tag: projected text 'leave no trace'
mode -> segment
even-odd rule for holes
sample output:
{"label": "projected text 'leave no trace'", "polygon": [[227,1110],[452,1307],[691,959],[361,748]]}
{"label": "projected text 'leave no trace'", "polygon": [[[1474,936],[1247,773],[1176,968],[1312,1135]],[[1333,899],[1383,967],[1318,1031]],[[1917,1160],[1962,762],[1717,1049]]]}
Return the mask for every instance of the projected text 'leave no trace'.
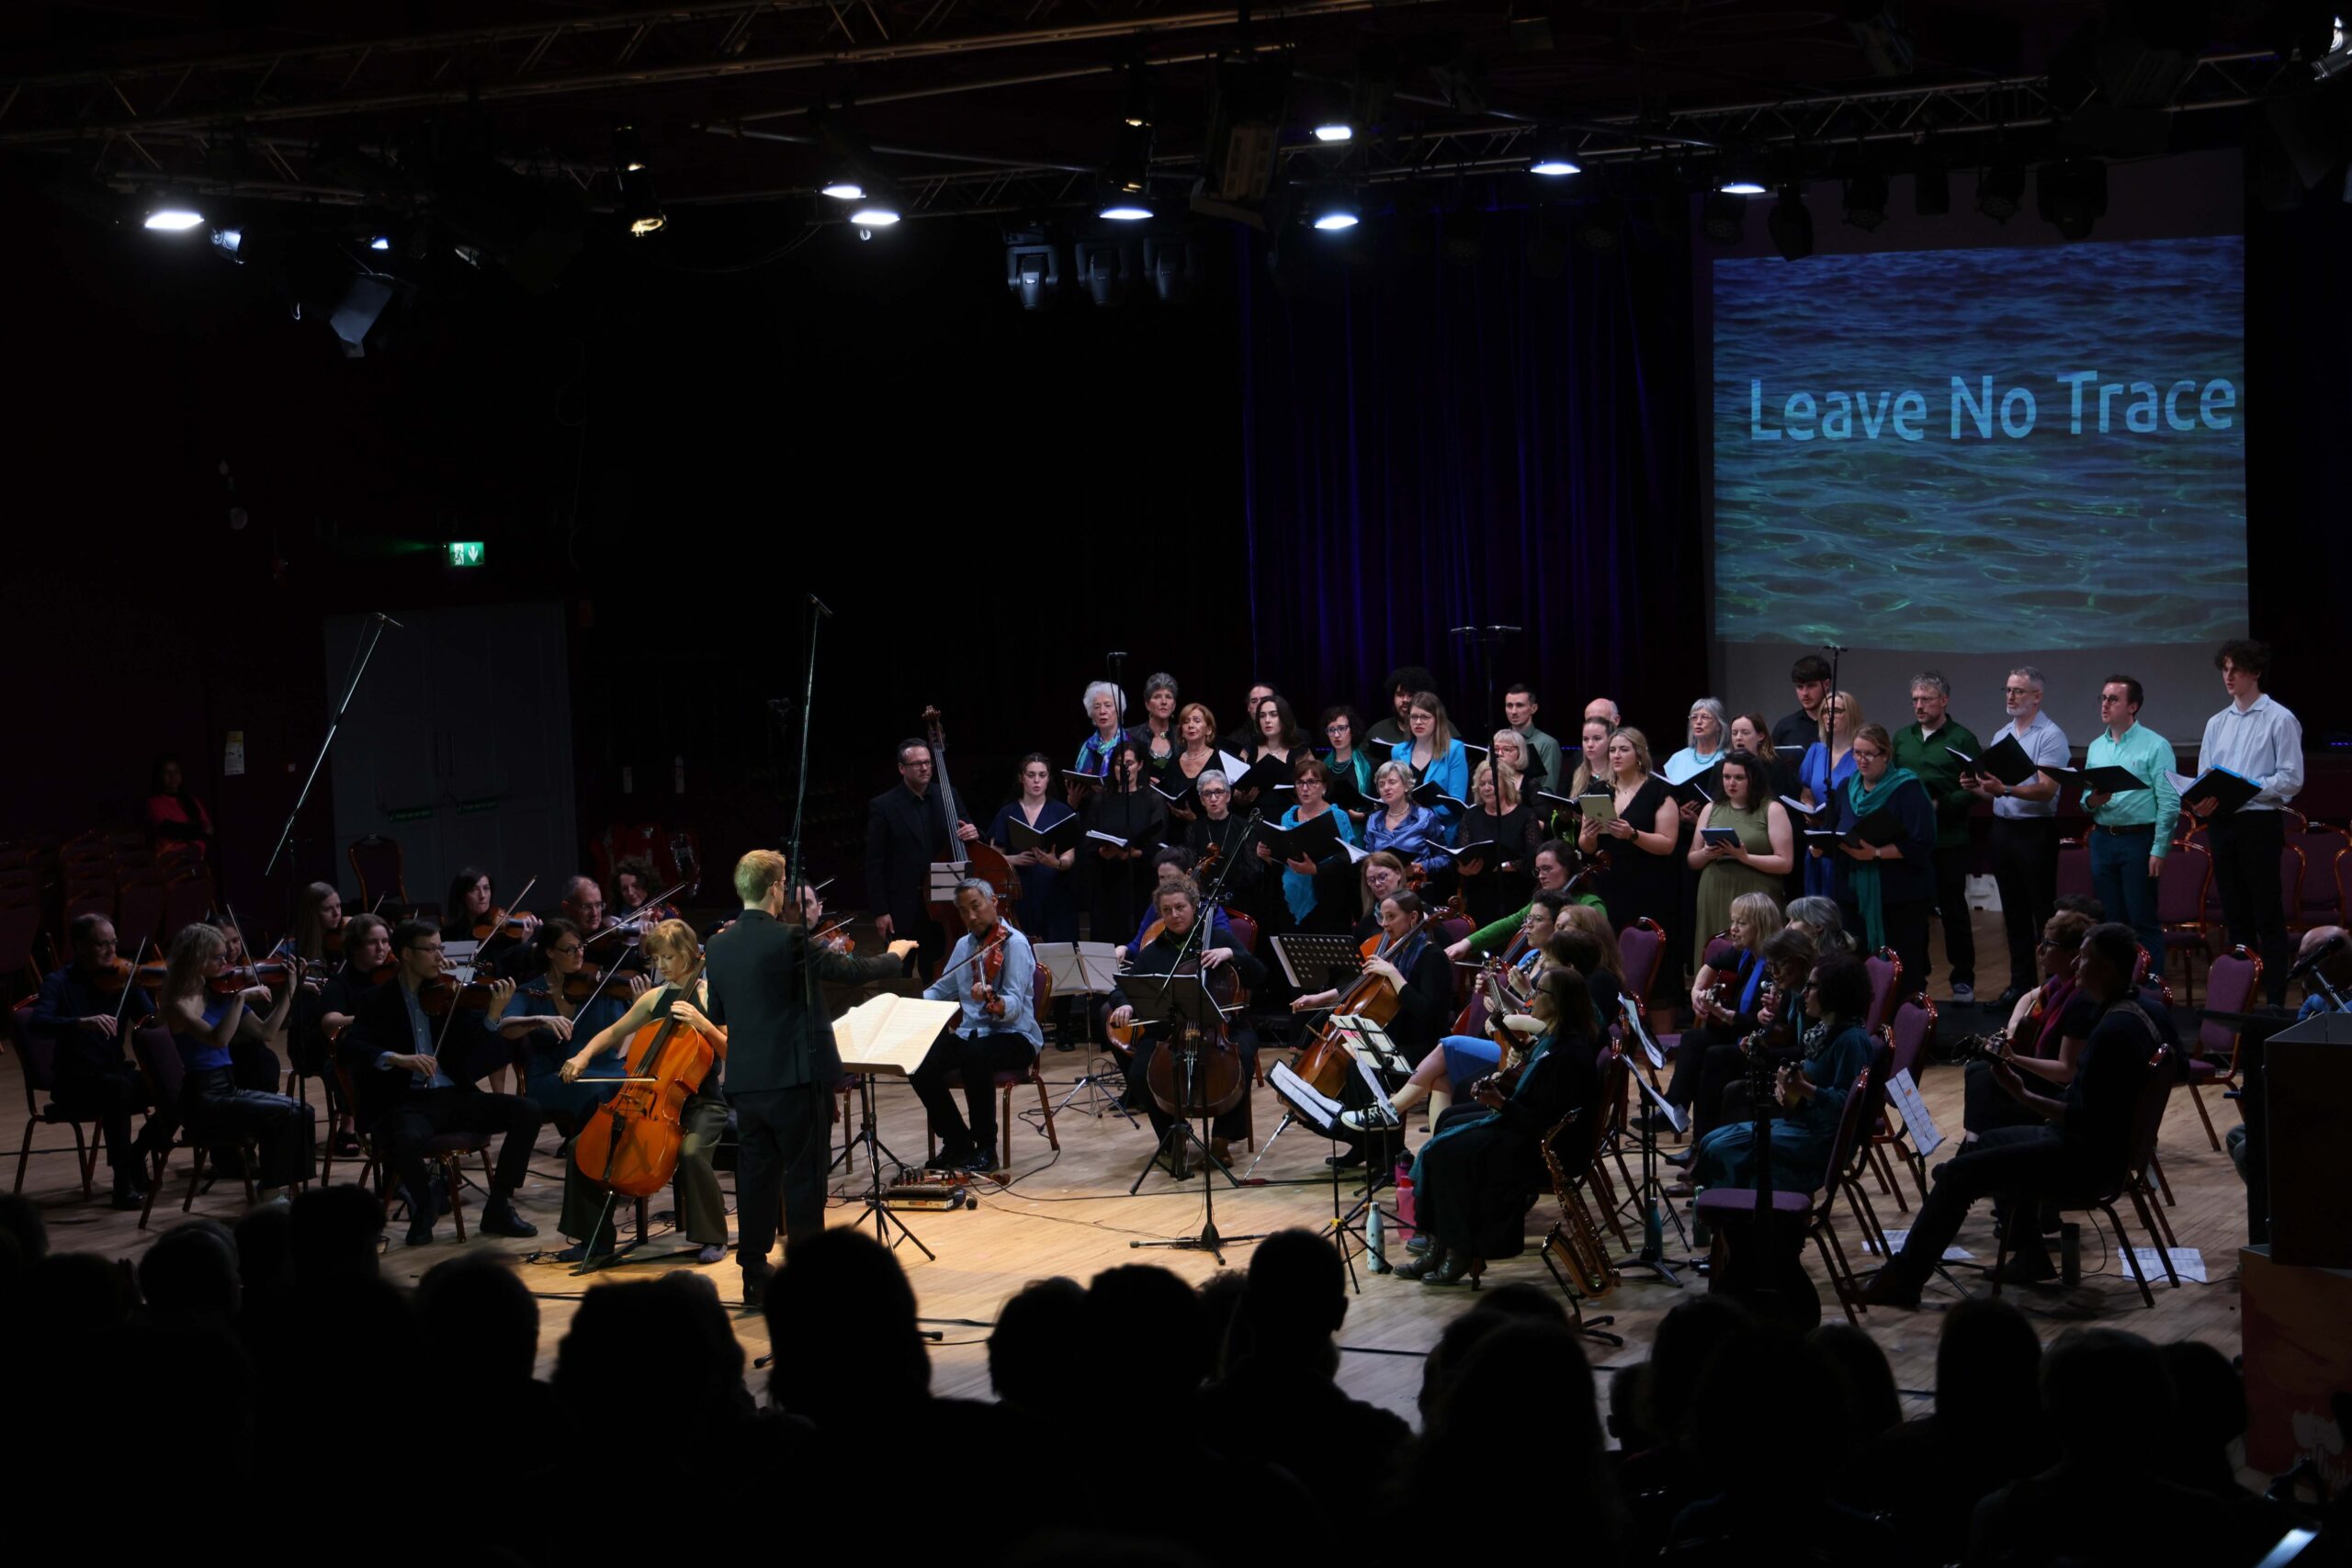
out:
{"label": "projected text 'leave no trace'", "polygon": [[[1750,441],[1876,441],[1888,437],[1914,443],[1938,434],[1952,441],[2026,438],[2041,423],[2041,405],[2032,389],[2020,385],[1996,389],[1994,377],[1984,376],[1975,384],[1957,375],[1950,378],[1948,418],[1931,420],[1928,395],[1917,389],[1792,391],[1775,400],[1769,412],[1763,380],[1750,379]],[[2227,431],[2233,427],[2239,390],[2230,378],[2179,378],[2161,387],[2154,381],[2101,381],[2098,370],[2056,374],[2053,403],[2064,403],[2067,434],[2158,434]]]}

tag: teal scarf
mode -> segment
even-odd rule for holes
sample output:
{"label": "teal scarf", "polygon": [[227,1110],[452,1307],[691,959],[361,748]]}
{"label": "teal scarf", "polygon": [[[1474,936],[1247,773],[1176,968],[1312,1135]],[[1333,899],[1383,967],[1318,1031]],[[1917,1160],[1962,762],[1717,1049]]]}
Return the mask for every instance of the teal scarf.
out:
{"label": "teal scarf", "polygon": [[[1849,858],[1847,863],[1848,884],[1863,920],[1867,952],[1875,953],[1886,946],[1880,868],[1877,860],[1857,861]],[[1887,805],[1901,784],[1917,781],[1917,774],[1899,765],[1890,765],[1874,789],[1866,789],[1859,771],[1847,780],[1846,790],[1857,820]]]}

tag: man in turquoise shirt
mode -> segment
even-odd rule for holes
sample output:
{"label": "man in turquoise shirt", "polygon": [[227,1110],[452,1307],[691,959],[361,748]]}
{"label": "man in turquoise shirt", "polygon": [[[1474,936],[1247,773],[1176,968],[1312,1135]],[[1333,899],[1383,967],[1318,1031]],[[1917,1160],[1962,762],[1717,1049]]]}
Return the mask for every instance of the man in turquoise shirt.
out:
{"label": "man in turquoise shirt", "polygon": [[2149,788],[2085,794],[2081,802],[2093,819],[2090,859],[2094,890],[2111,918],[2129,924],[2157,964],[2162,964],[2163,937],[2157,916],[2157,886],[2179,808],[2178,793],[2169,779],[2177,762],[2171,743],[2135,721],[2144,695],[2140,682],[2127,675],[2112,675],[2103,683],[2099,701],[2104,728],[2088,745],[2086,766],[2117,765],[2147,782]]}

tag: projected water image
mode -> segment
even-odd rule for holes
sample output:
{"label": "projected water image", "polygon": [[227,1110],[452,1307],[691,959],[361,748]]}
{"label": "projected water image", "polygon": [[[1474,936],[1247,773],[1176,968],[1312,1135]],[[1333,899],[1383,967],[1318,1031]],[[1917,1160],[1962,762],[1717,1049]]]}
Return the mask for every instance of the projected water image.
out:
{"label": "projected water image", "polygon": [[1888,649],[2067,648],[2211,641],[2243,628],[2245,599],[2242,240],[2211,239],[1716,262],[1713,295],[1716,634],[1726,641],[1809,641],[1835,627],[1855,643]]}

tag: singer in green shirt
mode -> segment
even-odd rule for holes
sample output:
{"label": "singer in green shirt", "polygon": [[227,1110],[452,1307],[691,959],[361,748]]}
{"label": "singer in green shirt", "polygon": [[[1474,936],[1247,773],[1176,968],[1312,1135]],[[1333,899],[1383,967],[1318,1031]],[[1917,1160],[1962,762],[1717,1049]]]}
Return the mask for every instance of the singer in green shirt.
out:
{"label": "singer in green shirt", "polygon": [[2118,765],[2147,783],[2148,788],[2085,794],[2081,802],[2093,819],[2090,848],[2094,890],[2111,918],[2130,925],[2153,958],[2161,964],[2164,948],[2155,892],[2179,809],[2179,795],[2170,778],[2177,761],[2170,742],[2135,721],[2144,695],[2140,682],[2119,674],[2103,682],[2099,700],[2104,728],[2087,746],[2086,766]]}

